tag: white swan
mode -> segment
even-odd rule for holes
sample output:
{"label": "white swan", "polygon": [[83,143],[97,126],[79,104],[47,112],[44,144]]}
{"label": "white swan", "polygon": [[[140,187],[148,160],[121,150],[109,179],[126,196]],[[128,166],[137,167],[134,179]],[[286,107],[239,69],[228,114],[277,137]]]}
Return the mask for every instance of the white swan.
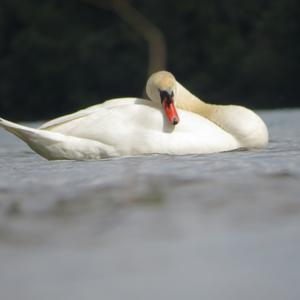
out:
{"label": "white swan", "polygon": [[49,160],[58,159],[72,159],[76,160],[89,159],[98,159],[109,157],[157,153],[164,154],[200,154],[227,151],[242,148],[260,148],[266,146],[268,142],[268,131],[266,126],[259,116],[250,110],[243,107],[230,105],[226,106],[207,104],[193,95],[179,83],[171,73],[165,71],[161,71],[152,75],[147,82],[146,90],[149,97],[152,101],[136,98],[123,98],[110,100],[66,116],[55,119],[44,124],[39,129],[35,129],[19,125],[0,118],[0,126],[20,138],[36,152]]}

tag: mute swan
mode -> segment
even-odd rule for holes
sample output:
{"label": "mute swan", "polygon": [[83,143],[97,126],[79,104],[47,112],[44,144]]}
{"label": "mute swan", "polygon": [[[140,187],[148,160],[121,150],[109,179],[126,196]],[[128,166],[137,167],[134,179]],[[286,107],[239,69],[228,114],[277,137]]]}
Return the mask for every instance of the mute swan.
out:
{"label": "mute swan", "polygon": [[72,159],[76,160],[89,159],[98,159],[110,157],[157,153],[164,154],[200,154],[227,151],[242,148],[260,148],[266,146],[268,142],[268,130],[261,118],[252,111],[243,107],[230,105],[226,106],[208,104],[193,95],[178,82],[172,74],[166,71],[160,71],[152,75],[147,82],[146,91],[152,101],[136,98],[125,98],[113,99],[66,116],[55,119],[44,124],[40,128],[35,129],[13,123],[0,118],[0,126],[24,141],[29,147],[42,156],[50,160],[61,159]]}

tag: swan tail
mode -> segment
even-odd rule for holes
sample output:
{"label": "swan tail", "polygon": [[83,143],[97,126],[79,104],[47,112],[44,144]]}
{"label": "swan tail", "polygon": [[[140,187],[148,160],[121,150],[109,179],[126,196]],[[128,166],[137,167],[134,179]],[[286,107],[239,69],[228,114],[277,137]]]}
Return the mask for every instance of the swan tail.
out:
{"label": "swan tail", "polygon": [[7,131],[13,134],[17,137],[25,142],[31,149],[47,159],[51,159],[51,156],[49,152],[49,147],[51,144],[59,142],[57,138],[57,134],[51,134],[51,137],[47,132],[14,123],[4,119],[0,118],[0,127],[4,128]]}
{"label": "swan tail", "polygon": [[55,142],[57,142],[62,139],[58,139],[61,134],[50,133],[46,131],[40,130],[17,124],[13,122],[0,118],[0,127],[2,127],[7,131],[13,134],[22,140],[30,146],[35,143],[45,143],[46,145]]}
{"label": "swan tail", "polygon": [[110,146],[97,141],[70,136],[55,132],[44,130],[36,129],[14,123],[0,118],[0,127],[2,127],[22,140],[34,151],[48,160],[57,160],[70,159],[74,160],[95,159],[100,159],[100,158],[117,156],[118,154],[114,148]]}
{"label": "swan tail", "polygon": [[30,135],[34,134],[34,129],[11,122],[4,119],[0,118],[0,127],[2,127],[9,132],[15,135],[19,138],[23,140],[26,140]]}

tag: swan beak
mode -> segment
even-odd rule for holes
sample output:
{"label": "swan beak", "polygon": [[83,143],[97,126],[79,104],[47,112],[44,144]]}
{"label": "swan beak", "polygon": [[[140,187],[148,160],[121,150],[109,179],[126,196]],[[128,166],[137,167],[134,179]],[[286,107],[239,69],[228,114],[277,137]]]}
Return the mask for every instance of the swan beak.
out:
{"label": "swan beak", "polygon": [[169,122],[173,125],[177,125],[179,122],[179,116],[178,116],[174,102],[174,95],[172,91],[171,95],[169,92],[165,91],[160,91],[161,102],[166,116]]}

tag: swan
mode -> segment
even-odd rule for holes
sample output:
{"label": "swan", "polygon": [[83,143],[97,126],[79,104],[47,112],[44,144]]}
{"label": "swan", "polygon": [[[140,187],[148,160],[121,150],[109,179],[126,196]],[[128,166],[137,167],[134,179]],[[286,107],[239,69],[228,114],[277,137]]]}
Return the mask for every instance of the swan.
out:
{"label": "swan", "polygon": [[68,159],[75,160],[98,159],[121,156],[129,156],[147,154],[171,154],[175,155],[215,153],[243,148],[261,148],[266,146],[268,142],[268,131],[266,125],[259,116],[252,111],[244,107],[232,105],[218,105],[206,103],[192,94],[175,79],[174,75],[166,71],[159,71],[150,76],[146,85],[146,93],[151,100],[136,98],[124,98],[112,99],[68,115],[63,116],[48,122],[36,129],[14,123],[0,118],[0,126],[24,141],[34,151],[48,160],[59,160]]}

